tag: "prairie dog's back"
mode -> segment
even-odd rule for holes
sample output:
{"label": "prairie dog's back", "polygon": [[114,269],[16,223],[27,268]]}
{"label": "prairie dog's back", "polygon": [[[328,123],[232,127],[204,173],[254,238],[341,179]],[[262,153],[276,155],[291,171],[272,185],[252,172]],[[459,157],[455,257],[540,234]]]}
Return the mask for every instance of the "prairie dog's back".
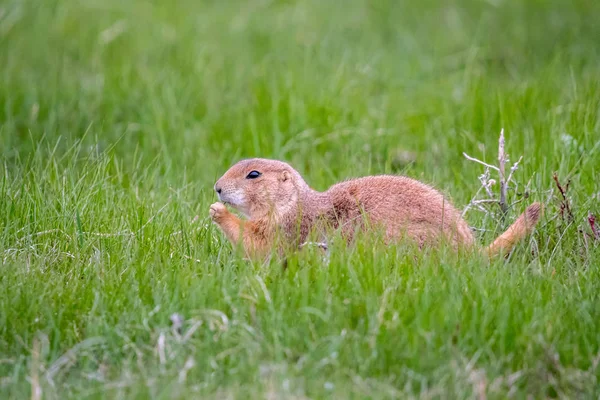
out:
{"label": "prairie dog's back", "polygon": [[470,247],[474,242],[473,235],[467,224],[462,218],[458,210],[439,192],[426,184],[407,177],[382,175],[365,177],[342,182],[332,186],[327,192],[332,202],[339,225],[344,226],[355,226],[358,220],[367,215],[370,223],[384,227],[387,238],[393,238],[403,235],[415,238],[419,244],[438,241],[443,237],[451,241],[456,248],[460,245]]}

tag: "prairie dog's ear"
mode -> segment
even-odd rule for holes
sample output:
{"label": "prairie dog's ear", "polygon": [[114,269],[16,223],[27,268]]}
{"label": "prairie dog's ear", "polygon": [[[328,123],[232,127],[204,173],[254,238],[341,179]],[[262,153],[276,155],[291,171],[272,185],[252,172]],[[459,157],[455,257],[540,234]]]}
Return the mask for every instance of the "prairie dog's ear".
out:
{"label": "prairie dog's ear", "polygon": [[284,182],[290,179],[291,177],[290,173],[287,171],[285,170],[281,172],[280,177],[280,179],[283,183]]}

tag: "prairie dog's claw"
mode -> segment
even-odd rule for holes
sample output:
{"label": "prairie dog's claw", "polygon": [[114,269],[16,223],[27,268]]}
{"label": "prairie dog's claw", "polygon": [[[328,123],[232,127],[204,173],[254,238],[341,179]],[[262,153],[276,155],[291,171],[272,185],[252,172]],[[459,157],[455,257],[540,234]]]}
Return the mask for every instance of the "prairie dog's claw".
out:
{"label": "prairie dog's claw", "polygon": [[229,213],[229,212],[225,206],[225,205],[219,202],[218,202],[211,204],[209,211],[210,216],[214,222],[222,218]]}

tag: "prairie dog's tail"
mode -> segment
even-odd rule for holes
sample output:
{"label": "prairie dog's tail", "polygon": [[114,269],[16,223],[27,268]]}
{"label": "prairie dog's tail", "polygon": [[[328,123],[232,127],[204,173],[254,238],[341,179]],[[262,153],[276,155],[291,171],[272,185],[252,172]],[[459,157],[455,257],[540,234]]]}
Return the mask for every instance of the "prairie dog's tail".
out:
{"label": "prairie dog's tail", "polygon": [[524,213],[519,216],[513,224],[490,245],[485,250],[489,257],[493,257],[501,253],[508,254],[516,244],[526,236],[531,233],[533,229],[538,222],[543,212],[543,207],[541,203],[537,202],[529,206]]}

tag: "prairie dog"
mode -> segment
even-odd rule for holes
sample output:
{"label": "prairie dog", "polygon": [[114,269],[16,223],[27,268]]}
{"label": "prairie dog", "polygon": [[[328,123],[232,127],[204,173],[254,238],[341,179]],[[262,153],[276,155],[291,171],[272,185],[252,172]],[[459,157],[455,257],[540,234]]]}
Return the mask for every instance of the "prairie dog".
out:
{"label": "prairie dog", "polygon": [[[472,231],[457,209],[437,190],[421,182],[407,177],[386,175],[362,177],[337,183],[324,192],[313,190],[296,170],[283,161],[255,158],[240,161],[231,167],[213,186],[221,202],[210,205],[210,216],[234,245],[241,244],[249,257],[254,258],[264,257],[275,247],[280,250],[284,246],[296,248],[305,241],[312,229],[327,227],[341,230],[342,235],[350,241],[358,230],[364,231],[374,226],[381,228],[386,241],[391,242],[406,237],[415,241],[421,247],[439,244],[441,240],[448,240],[454,249],[475,247],[475,241]],[[517,242],[531,232],[538,221],[542,210],[540,203],[534,203],[501,235],[489,246],[482,250],[490,256],[509,252]],[[248,220],[242,220],[230,212],[224,204],[230,205],[246,216]],[[276,243],[278,237],[284,241]]]}

